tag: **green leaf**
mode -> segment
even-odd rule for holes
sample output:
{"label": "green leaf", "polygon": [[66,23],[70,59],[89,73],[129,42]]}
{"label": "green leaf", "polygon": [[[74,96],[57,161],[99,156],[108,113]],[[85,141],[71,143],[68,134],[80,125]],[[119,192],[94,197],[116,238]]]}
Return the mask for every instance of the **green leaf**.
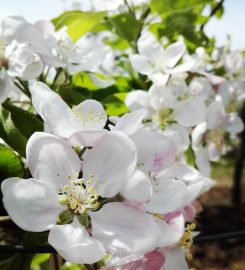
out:
{"label": "green leaf", "polygon": [[68,11],[53,19],[52,21],[55,26],[56,30],[58,30],[64,26],[67,26],[67,32],[73,41],[76,41],[82,36],[88,32],[93,32],[93,28],[94,28],[102,21],[106,14],[106,12],[84,12],[76,10],[74,11]]}
{"label": "green leaf", "polygon": [[162,15],[164,15],[172,13],[184,12],[194,8],[197,7],[203,7],[207,4],[213,1],[211,0],[187,0],[189,1],[183,0],[160,0],[162,1],[156,0],[151,0],[150,5],[152,11]]}
{"label": "green leaf", "polygon": [[124,103],[127,93],[117,93],[108,97],[104,100],[103,101],[104,106],[105,104],[107,114],[111,116],[119,116],[129,111],[128,110],[128,109]]}
{"label": "green leaf", "polygon": [[135,46],[135,43],[139,33],[141,29],[141,25],[139,21],[130,13],[122,13],[118,15],[116,15],[108,19],[108,23],[112,26],[113,30],[123,39],[127,41],[131,46]]}
{"label": "green leaf", "polygon": [[89,75],[89,74],[85,72],[81,72],[76,74],[72,77],[72,83],[76,86],[77,86],[91,90],[96,90],[100,89],[100,87],[94,83],[92,79]]}
{"label": "green leaf", "polygon": [[2,106],[10,112],[11,112],[11,116],[13,121],[23,135],[27,138],[29,138],[34,132],[43,130],[43,123],[33,114],[27,111],[15,106],[8,103]]}
{"label": "green leaf", "polygon": [[27,140],[27,138],[23,136],[16,126],[12,119],[11,114],[8,110],[5,110],[2,106],[0,109],[0,137],[12,148],[18,152],[21,156],[25,157],[26,151],[25,151]]}
{"label": "green leaf", "polygon": [[19,156],[15,154],[12,150],[5,146],[0,144],[0,181],[10,177],[21,177],[23,176],[24,168],[23,164]]}
{"label": "green leaf", "polygon": [[112,49],[117,50],[125,50],[129,47],[128,43],[125,39],[118,37],[112,39],[108,37],[104,39],[104,43],[112,48]]}
{"label": "green leaf", "polygon": [[12,105],[8,103],[4,103],[0,108],[0,137],[12,148],[18,152],[21,156],[25,157],[26,148],[26,144],[29,138],[34,132],[43,130],[43,125],[41,121],[34,115],[29,112],[17,107]]}
{"label": "green leaf", "polygon": [[48,261],[48,260],[50,256],[50,254],[49,254],[43,253],[45,254],[36,254],[33,258],[31,264],[31,268],[33,268],[47,261]]}
{"label": "green leaf", "polygon": [[89,98],[91,94],[90,93],[87,89],[80,87],[78,87],[69,85],[67,86],[63,86],[59,88],[58,92],[59,94],[65,101],[66,102],[71,105],[77,105],[83,101]]}

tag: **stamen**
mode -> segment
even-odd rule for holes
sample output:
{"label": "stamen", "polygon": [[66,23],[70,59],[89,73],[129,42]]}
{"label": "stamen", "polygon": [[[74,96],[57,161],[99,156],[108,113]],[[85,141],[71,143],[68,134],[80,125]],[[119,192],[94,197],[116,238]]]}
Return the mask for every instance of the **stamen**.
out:
{"label": "stamen", "polygon": [[87,122],[99,122],[106,119],[105,115],[103,115],[98,111],[88,110],[90,111],[82,112],[79,107],[78,109],[76,106],[72,108],[72,112],[76,120],[77,120],[82,123],[82,126],[86,128]]}
{"label": "stamen", "polygon": [[66,205],[72,212],[72,213],[81,215],[82,214],[87,214],[88,211],[94,211],[98,209],[100,205],[98,201],[99,197],[99,195],[96,190],[95,187],[98,183],[98,179],[95,179],[94,183],[91,185],[92,182],[91,179],[93,176],[91,173],[90,178],[90,179],[86,181],[86,187],[83,179],[78,179],[70,181],[70,185],[66,185],[61,189],[59,191],[59,203],[63,205]]}
{"label": "stamen", "polygon": [[196,224],[195,223],[191,223],[186,226],[185,231],[178,245],[183,247],[185,252],[186,257],[188,260],[192,260],[192,255],[190,251],[190,249],[193,243],[193,239],[192,234],[193,230],[196,228]]}

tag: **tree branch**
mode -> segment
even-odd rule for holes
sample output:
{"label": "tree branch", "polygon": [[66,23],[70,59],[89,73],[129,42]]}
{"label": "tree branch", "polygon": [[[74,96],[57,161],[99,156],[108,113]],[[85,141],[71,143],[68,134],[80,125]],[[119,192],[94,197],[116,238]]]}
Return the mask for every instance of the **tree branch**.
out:
{"label": "tree branch", "polygon": [[200,30],[203,31],[205,26],[208,22],[219,10],[220,9],[223,7],[223,4],[225,0],[220,0],[222,1],[218,2],[216,6],[215,5],[213,9],[212,9],[208,19],[201,25]]}

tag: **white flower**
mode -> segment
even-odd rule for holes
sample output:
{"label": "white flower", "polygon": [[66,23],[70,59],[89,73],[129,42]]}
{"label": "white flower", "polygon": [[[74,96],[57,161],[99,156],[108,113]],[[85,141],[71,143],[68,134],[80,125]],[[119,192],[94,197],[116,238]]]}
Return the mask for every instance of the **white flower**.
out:
{"label": "white flower", "polygon": [[32,96],[32,102],[34,107],[38,113],[44,121],[48,130],[58,136],[66,138],[73,136],[70,140],[79,140],[79,131],[88,132],[100,132],[105,125],[107,120],[107,116],[104,110],[102,105],[98,102],[94,100],[87,100],[72,108],[72,109],[64,102],[60,96],[47,87],[48,86],[40,82],[37,82],[32,85],[30,89]]}
{"label": "white flower", "polygon": [[0,103],[4,102],[7,97],[14,91],[16,90],[16,87],[13,82],[12,78],[9,77],[6,70],[4,69],[0,69],[0,90],[1,88],[0,95]]}
{"label": "white flower", "polygon": [[185,52],[186,48],[183,42],[178,42],[171,44],[168,48],[164,49],[157,41],[155,37],[150,32],[146,32],[141,35],[138,41],[138,48],[139,54],[134,54],[130,55],[130,61],[135,70],[142,74],[146,75],[157,85],[165,85],[169,78],[170,74],[180,73],[185,72],[191,69],[192,65],[192,61],[188,62],[184,64],[176,65],[181,59]]}
{"label": "white flower", "polygon": [[26,21],[23,17],[19,16],[9,16],[2,21],[0,25],[0,37],[9,45],[14,39],[19,43],[29,44],[28,45],[32,51],[39,55],[44,64],[53,67],[58,67],[62,66],[62,64],[53,53],[53,51],[55,48],[50,45],[49,41],[45,39],[42,32],[36,27],[30,23]]}
{"label": "white flower", "polygon": [[8,67],[7,71],[10,77],[19,77],[20,79],[27,80],[35,79],[36,78],[42,73],[43,69],[43,64],[38,54],[32,51],[30,47],[27,44],[23,43],[19,43],[14,40],[5,49],[5,58],[7,59],[8,63]]}
{"label": "white flower", "polygon": [[[228,132],[232,134],[236,134],[242,131],[244,127],[242,122],[240,118],[235,113],[231,113],[227,114],[221,101],[214,101],[209,106],[206,114],[205,121],[197,125],[194,129],[191,136],[192,138],[192,148],[195,154],[197,167],[201,170],[203,174],[209,176],[211,171],[209,160],[213,161],[217,161],[221,156],[224,144],[224,131]],[[205,146],[202,145],[205,144]]]}
{"label": "white flower", "polygon": [[[27,149],[27,163],[34,178],[29,179],[9,178],[2,183],[3,201],[5,208],[15,223],[23,229],[36,232],[50,230],[49,243],[56,248],[59,253],[69,261],[76,263],[94,263],[106,255],[106,251],[118,256],[124,256],[129,253],[138,253],[142,254],[156,248],[159,236],[159,228],[153,219],[143,212],[121,203],[109,203],[103,206],[100,210],[96,211],[100,206],[98,196],[107,197],[115,196],[123,187],[128,179],[134,172],[136,163],[136,152],[133,142],[122,133],[114,131],[103,137],[97,145],[83,156],[83,179],[77,179],[81,166],[81,162],[75,152],[61,139],[51,134],[35,133],[28,142]],[[67,209],[75,216],[71,224],[55,225],[60,213]],[[92,223],[92,238],[85,229],[78,221],[79,215],[89,215]]]}

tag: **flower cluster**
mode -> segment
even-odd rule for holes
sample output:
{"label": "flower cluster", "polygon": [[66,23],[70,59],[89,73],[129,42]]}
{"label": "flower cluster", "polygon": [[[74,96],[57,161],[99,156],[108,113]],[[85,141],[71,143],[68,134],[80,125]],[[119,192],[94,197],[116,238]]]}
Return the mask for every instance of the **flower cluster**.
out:
{"label": "flower cluster", "polygon": [[[105,31],[97,35],[86,35],[74,43],[64,28],[56,31],[52,23],[44,21],[32,24],[17,15],[5,19],[0,26],[0,100],[5,108],[19,100],[19,110],[26,110],[37,120],[43,123],[44,129],[29,136],[26,148],[26,156],[22,157],[31,174],[28,179],[13,177],[4,180],[1,185],[4,206],[12,220],[21,228],[27,231],[38,232],[49,231],[48,242],[70,263],[92,264],[100,261],[103,269],[145,269],[184,270],[188,268],[185,258],[191,258],[190,249],[195,228],[193,221],[198,211],[196,199],[215,184],[210,178],[210,161],[217,161],[226,149],[225,139],[228,133],[233,136],[243,130],[243,124],[237,113],[237,104],[245,98],[241,86],[244,82],[243,66],[245,61],[238,52],[228,53],[224,50],[215,52],[223,55],[222,61],[208,56],[203,48],[198,48],[194,54],[189,54],[182,38],[167,47],[144,28],[137,42],[137,51],[128,49],[122,52],[112,49],[105,41],[113,37]],[[145,88],[125,91],[125,104],[132,112],[112,114],[107,108],[108,98],[100,99],[99,93],[115,90],[116,81],[124,79],[122,86],[130,77]],[[210,72],[221,66],[226,70],[227,79]],[[141,5],[148,1],[132,1],[130,5]],[[124,68],[119,63],[123,59],[131,68]],[[5,144],[12,146],[11,141],[2,136]],[[194,156],[193,162],[188,161],[190,153]],[[123,1],[115,1],[115,5],[123,5]],[[123,87],[117,85],[118,93]]]}

